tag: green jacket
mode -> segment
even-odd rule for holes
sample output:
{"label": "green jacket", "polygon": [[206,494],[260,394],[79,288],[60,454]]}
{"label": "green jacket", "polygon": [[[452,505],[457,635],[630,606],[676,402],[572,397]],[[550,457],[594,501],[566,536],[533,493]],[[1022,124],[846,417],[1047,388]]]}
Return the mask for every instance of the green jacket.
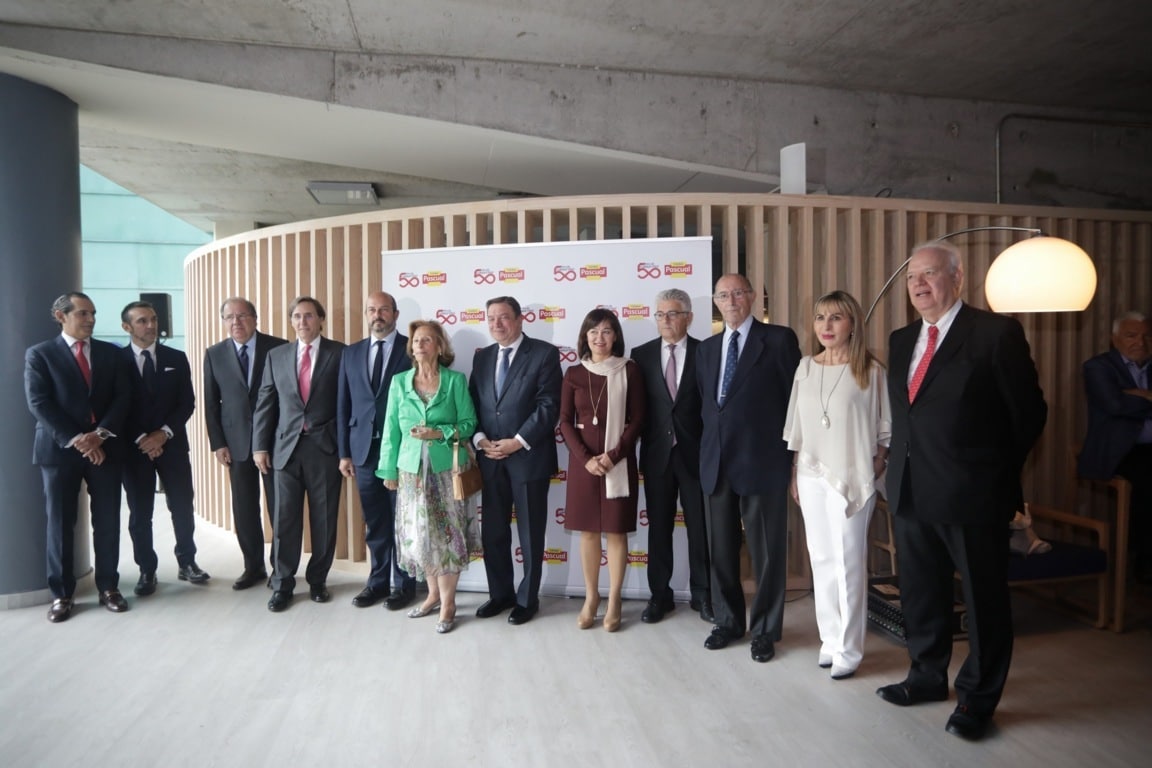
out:
{"label": "green jacket", "polygon": [[[465,445],[477,427],[477,416],[468,391],[467,379],[464,375],[440,366],[440,388],[426,406],[413,387],[414,369],[395,374],[390,384],[385,421],[382,431],[380,458],[376,475],[385,480],[397,480],[399,468],[412,474],[419,473],[423,443],[427,443],[432,472],[441,472],[452,468],[452,443],[458,432],[461,443],[459,461],[461,468],[467,464],[468,457]],[[428,441],[412,438],[409,433],[412,428],[420,425],[438,429],[445,435],[442,439]]]}

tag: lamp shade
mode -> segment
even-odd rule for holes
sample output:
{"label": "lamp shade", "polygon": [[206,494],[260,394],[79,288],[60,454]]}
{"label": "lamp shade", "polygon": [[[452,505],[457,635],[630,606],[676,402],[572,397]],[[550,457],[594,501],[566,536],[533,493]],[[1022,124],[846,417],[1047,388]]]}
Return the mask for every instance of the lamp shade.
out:
{"label": "lamp shade", "polygon": [[1089,305],[1095,293],[1097,278],[1093,262],[1086,252],[1074,243],[1060,238],[1040,236],[1023,240],[1004,250],[991,265],[985,279],[985,291],[988,304],[994,311],[1004,313],[1033,312],[1082,311]]}

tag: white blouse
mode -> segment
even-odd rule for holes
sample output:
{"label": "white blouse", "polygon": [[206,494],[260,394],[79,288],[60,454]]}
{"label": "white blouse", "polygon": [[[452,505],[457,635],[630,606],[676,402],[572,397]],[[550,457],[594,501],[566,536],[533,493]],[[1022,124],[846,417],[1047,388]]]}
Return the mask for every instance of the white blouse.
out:
{"label": "white blouse", "polygon": [[[823,478],[846,499],[848,516],[854,514],[877,490],[873,460],[877,446],[888,446],[891,435],[891,413],[884,368],[874,361],[870,367],[868,389],[861,390],[847,364],[825,366],[814,362],[810,355],[801,360],[795,374],[783,436],[790,450],[796,452],[797,474]],[[827,426],[822,422],[826,412]]]}

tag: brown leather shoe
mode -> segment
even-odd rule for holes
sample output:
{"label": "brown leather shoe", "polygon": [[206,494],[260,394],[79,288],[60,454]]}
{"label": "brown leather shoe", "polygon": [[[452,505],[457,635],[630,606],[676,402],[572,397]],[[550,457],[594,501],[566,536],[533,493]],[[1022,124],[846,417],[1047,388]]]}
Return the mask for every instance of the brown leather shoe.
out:
{"label": "brown leather shoe", "polygon": [[49,621],[55,623],[66,621],[71,615],[73,607],[73,602],[72,598],[57,598],[52,603],[47,615]]}
{"label": "brown leather shoe", "polygon": [[117,613],[121,613],[128,610],[128,604],[118,589],[102,591],[99,596],[99,601],[107,610]]}

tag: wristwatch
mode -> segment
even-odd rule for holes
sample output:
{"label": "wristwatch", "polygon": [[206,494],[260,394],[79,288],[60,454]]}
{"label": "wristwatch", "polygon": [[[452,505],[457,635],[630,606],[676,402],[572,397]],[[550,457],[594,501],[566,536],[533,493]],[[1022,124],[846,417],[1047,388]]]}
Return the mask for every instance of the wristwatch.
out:
{"label": "wristwatch", "polygon": [[116,435],[106,428],[102,427],[98,427],[95,431],[98,437],[105,441],[116,436]]}

